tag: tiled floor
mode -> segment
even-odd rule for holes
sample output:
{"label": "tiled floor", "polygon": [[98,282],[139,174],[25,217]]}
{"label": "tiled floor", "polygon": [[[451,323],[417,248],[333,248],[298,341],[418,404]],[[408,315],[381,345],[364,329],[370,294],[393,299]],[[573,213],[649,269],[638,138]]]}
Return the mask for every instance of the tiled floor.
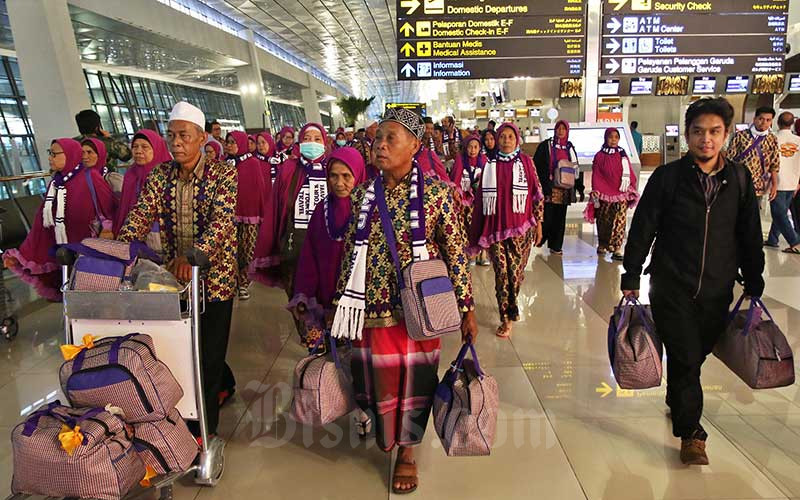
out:
{"label": "tiled floor", "polygon": [[[800,386],[768,391],[752,391],[713,357],[705,364],[703,377],[707,398],[704,424],[709,432],[710,467],[681,467],[678,458],[678,443],[672,436],[663,401],[665,389],[618,391],[607,363],[606,341],[607,319],[618,298],[620,265],[594,255],[592,228],[573,218],[563,258],[537,250],[529,265],[521,301],[523,317],[509,341],[493,337],[496,320],[491,267],[473,269],[480,330],[478,350],[483,367],[497,378],[502,393],[497,440],[490,458],[447,458],[431,428],[419,449],[420,489],[412,496],[428,499],[538,498],[551,500],[744,499],[800,499]],[[185,480],[175,488],[178,499],[282,498],[367,499],[389,498],[392,457],[381,452],[373,441],[359,442],[348,418],[322,429],[305,429],[286,417],[293,368],[304,353],[295,340],[283,293],[254,286],[251,301],[237,304],[229,359],[238,380],[238,393],[223,413],[220,433],[228,439],[226,473],[217,488],[200,488]],[[58,391],[56,376],[61,315],[58,306],[26,301],[18,340],[0,344],[0,434],[7,435],[24,412]],[[800,349],[800,258],[769,251],[767,257],[767,304],[797,353]],[[12,468],[8,439],[0,440],[0,491],[8,491]],[[458,339],[444,340],[442,368],[457,354]],[[23,295],[25,291],[10,279],[8,285]]]}

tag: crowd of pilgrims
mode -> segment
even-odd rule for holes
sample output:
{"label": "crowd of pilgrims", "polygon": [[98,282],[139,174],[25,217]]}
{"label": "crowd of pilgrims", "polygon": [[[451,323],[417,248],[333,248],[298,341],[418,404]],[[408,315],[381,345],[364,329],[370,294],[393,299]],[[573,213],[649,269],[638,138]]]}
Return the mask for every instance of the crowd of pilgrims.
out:
{"label": "crowd of pilgrims", "polygon": [[[248,300],[251,280],[284,290],[301,342],[311,350],[332,325],[341,300],[362,313],[362,331],[352,335],[352,364],[360,434],[374,427],[378,443],[384,450],[401,447],[400,465],[413,466],[412,446],[421,441],[437,381],[440,340],[413,341],[405,333],[394,264],[373,202],[375,184],[380,181],[395,231],[401,266],[412,262],[414,230],[408,214],[420,212],[425,220],[425,246],[430,256],[445,260],[464,319],[464,341],[477,336],[470,269],[473,263],[493,266],[499,324],[495,335],[507,338],[521,313],[517,304],[532,246],[547,244],[553,255],[562,251],[567,206],[575,199],[575,192],[553,186],[553,173],[560,160],[577,161],[566,121],[557,122],[554,137],[540,144],[533,159],[521,151],[521,133],[511,121],[482,131],[460,131],[450,116],[439,124],[405,109],[389,110],[382,120],[358,131],[340,128],[330,135],[321,124],[307,123],[298,131],[287,125],[276,134],[229,131],[224,137],[218,122],[207,123],[200,109],[180,102],[170,117],[168,142],[157,132],[144,128],[133,135],[129,148],[132,160],[120,182],[114,182],[115,169],[107,166],[109,135],[96,126],[98,133],[52,140],[48,155],[53,178],[24,243],[4,254],[4,263],[46,299],[60,301],[61,274],[51,248],[91,237],[142,239],[163,256],[167,266],[179,279],[187,277],[181,254],[193,246],[212,253],[212,268],[206,277],[206,301],[225,305],[203,324],[204,335],[217,338],[203,347],[210,432],[215,433],[219,407],[234,391],[233,375],[225,360],[233,299]],[[625,212],[637,202],[636,179],[616,128],[610,128],[595,158],[587,218],[598,223],[599,251],[620,258],[625,229]],[[202,121],[201,156],[197,163],[187,164],[192,131]],[[416,487],[414,470],[398,468],[393,486],[402,491]],[[380,365],[371,363],[374,355],[394,355]],[[189,123],[186,133],[173,125]]]}

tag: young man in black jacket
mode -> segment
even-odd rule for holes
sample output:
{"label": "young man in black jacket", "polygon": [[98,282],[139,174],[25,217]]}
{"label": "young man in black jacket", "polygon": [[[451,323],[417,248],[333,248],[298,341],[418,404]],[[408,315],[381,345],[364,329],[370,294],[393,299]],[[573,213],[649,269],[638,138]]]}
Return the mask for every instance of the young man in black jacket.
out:
{"label": "young man in black jacket", "polygon": [[708,465],[705,444],[707,435],[700,423],[703,405],[703,396],[700,379],[701,366],[724,330],[736,280],[740,270],[744,278],[745,294],[759,298],[764,290],[762,236],[758,206],[751,176],[746,168],[727,159],[720,153],[731,127],[733,112],[731,105],[723,98],[697,100],[687,109],[684,129],[690,152],[683,158],[657,168],[649,179],[634,216],[626,246],[621,287],[625,296],[638,296],[643,265],[653,245],[650,267],[645,272],[650,274],[650,300],[657,329],[665,345],[667,354],[667,404],[670,408],[674,435],[682,439],[680,459],[686,465]]}

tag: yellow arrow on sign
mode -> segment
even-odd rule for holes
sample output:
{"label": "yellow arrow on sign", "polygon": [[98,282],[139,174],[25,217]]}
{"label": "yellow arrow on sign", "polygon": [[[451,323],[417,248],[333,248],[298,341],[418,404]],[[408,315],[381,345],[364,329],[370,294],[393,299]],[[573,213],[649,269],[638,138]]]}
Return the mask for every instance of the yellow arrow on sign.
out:
{"label": "yellow arrow on sign", "polygon": [[406,21],[399,31],[402,34],[406,37],[410,37],[410,34],[414,32],[415,31],[413,27],[407,22]]}
{"label": "yellow arrow on sign", "polygon": [[411,52],[415,52],[415,48],[410,44],[407,41],[400,50],[402,54],[403,53],[404,53],[405,57],[409,57]]}
{"label": "yellow arrow on sign", "polygon": [[594,392],[602,394],[600,398],[604,398],[613,392],[615,390],[604,381],[601,384],[601,386],[596,388]]}
{"label": "yellow arrow on sign", "polygon": [[400,6],[404,9],[408,9],[406,15],[411,15],[420,7],[421,3],[419,0],[401,0]]}
{"label": "yellow arrow on sign", "polygon": [[614,11],[618,11],[620,10],[627,4],[628,0],[609,0],[610,5],[615,5]]}

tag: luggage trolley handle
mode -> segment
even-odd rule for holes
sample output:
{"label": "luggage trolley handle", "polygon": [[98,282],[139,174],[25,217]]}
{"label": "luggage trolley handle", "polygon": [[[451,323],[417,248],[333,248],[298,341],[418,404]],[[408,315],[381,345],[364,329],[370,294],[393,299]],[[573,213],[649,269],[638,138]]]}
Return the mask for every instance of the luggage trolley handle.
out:
{"label": "luggage trolley handle", "polygon": [[208,450],[208,433],[202,375],[202,367],[200,337],[200,329],[201,303],[204,303],[204,298],[201,292],[201,271],[210,268],[210,260],[206,254],[196,249],[191,249],[186,254],[187,259],[192,268],[192,277],[190,289],[190,306],[192,326],[192,339],[196,401],[201,438],[202,453],[206,454]]}

